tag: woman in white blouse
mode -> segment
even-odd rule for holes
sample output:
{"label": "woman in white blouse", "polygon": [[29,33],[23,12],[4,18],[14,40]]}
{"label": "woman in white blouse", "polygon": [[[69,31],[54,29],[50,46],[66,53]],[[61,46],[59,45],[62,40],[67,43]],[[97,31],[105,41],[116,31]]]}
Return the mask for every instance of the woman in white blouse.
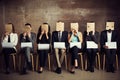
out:
{"label": "woman in white blouse", "polygon": [[[16,53],[16,46],[18,42],[18,36],[15,32],[14,34],[14,27],[12,23],[7,23],[9,24],[5,24],[5,31],[2,37],[2,47],[2,52],[4,55],[5,63],[6,67],[4,68],[6,68],[6,72],[4,73],[9,74],[10,73],[9,68],[9,55],[12,53]],[[8,43],[12,44],[11,45],[11,48],[9,44],[9,48],[7,45],[5,46],[3,46],[4,45]],[[12,45],[13,45],[13,46],[12,47]]]}

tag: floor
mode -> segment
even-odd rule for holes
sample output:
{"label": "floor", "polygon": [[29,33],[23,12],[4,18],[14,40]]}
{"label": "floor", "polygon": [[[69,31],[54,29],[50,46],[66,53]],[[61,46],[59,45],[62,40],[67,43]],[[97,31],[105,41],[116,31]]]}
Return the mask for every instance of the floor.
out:
{"label": "floor", "polygon": [[88,72],[84,70],[76,69],[75,72],[76,70],[75,74],[72,74],[67,71],[64,69],[63,68],[62,74],[57,74],[51,71],[48,71],[46,68],[42,74],[38,74],[35,70],[34,72],[32,71],[28,71],[28,74],[24,75],[20,75],[20,74],[16,72],[12,72],[8,75],[7,75],[2,72],[0,72],[0,80],[120,80],[120,70],[118,70],[114,73],[110,73],[109,71],[109,73],[102,70],[95,69],[95,72],[94,73]]}

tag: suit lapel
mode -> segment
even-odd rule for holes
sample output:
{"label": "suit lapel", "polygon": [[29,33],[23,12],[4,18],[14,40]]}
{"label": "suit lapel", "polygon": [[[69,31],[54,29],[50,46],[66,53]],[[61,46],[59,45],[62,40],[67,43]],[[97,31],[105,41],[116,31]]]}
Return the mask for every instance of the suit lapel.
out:
{"label": "suit lapel", "polygon": [[108,41],[107,35],[107,31],[105,31],[105,36],[106,40],[105,38],[106,42]]}

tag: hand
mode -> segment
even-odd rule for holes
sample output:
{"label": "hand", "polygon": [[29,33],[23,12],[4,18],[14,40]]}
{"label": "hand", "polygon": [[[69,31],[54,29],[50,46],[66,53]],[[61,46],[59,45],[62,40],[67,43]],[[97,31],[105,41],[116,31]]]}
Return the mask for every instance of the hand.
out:
{"label": "hand", "polygon": [[102,46],[106,49],[108,49],[108,46],[104,46],[106,45]]}
{"label": "hand", "polygon": [[9,32],[5,32],[5,36],[8,36],[10,33]]}
{"label": "hand", "polygon": [[25,32],[24,31],[23,36],[26,37],[27,33]]}
{"label": "hand", "polygon": [[48,32],[47,31],[44,32],[47,36]]}
{"label": "hand", "polygon": [[28,32],[27,35],[29,38],[31,37],[30,32]]}
{"label": "hand", "polygon": [[75,29],[73,32],[74,37],[75,36],[77,36],[77,31]]}
{"label": "hand", "polygon": [[89,35],[93,35],[93,31],[91,31],[90,30]]}
{"label": "hand", "polygon": [[42,36],[44,33],[44,31],[42,31],[41,34]]}

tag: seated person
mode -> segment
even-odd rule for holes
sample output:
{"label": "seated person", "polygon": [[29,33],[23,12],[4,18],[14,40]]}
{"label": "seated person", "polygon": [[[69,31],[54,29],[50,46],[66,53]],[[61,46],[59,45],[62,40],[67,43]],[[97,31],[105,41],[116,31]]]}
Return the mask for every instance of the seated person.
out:
{"label": "seated person", "polygon": [[114,30],[114,22],[106,22],[106,30],[102,31],[101,34],[100,39],[101,51],[104,52],[105,52],[106,58],[106,71],[109,72],[113,72],[114,74],[115,71],[114,66],[115,62],[116,52],[117,49],[109,49],[109,47],[104,43],[109,42],[116,42],[117,43],[118,36],[116,30]]}
{"label": "seated person", "polygon": [[28,67],[31,71],[32,68],[30,56],[30,53],[33,53],[34,51],[34,43],[36,39],[36,34],[32,32],[31,33],[32,28],[31,24],[27,23],[26,23],[24,28],[24,32],[20,34],[20,43],[25,42],[32,42],[32,46],[33,48],[27,47],[21,48],[21,53],[23,53],[25,57],[25,61],[23,66],[21,74],[26,74],[26,69],[28,65]]}
{"label": "seated person", "polygon": [[5,65],[6,65],[5,69],[6,67],[6,72],[4,73],[9,74],[10,73],[9,66],[9,55],[12,53],[16,53],[16,46],[18,42],[18,36],[15,32],[14,34],[14,27],[12,23],[9,23],[5,25],[5,30],[4,34],[2,38],[2,43],[13,43],[14,47],[13,48],[3,47],[2,49],[2,53],[4,53]]}
{"label": "seated person", "polygon": [[[69,43],[74,42],[72,43],[77,42],[81,42],[82,43],[83,42],[82,37],[82,33],[78,31],[78,23],[71,23],[71,31],[68,36],[68,41]],[[70,71],[71,73],[75,73],[74,67],[75,68],[79,67],[78,66],[78,52],[80,52],[80,49],[76,46],[72,46],[74,47],[70,48],[71,58],[71,65],[72,67]]]}
{"label": "seated person", "polygon": [[[64,59],[64,57],[66,54],[66,50],[68,46],[68,39],[67,41],[68,37],[68,32],[66,31],[64,31],[64,22],[60,21],[59,20],[56,24],[56,31],[53,31],[52,34],[52,46],[54,49],[54,44],[53,46],[54,42],[64,42],[65,44],[65,48],[61,49],[55,48],[54,50],[57,62],[57,68],[55,72],[59,74],[61,74],[62,70],[61,72],[61,65]],[[61,58],[60,56],[61,53]],[[60,53],[60,54],[59,55],[59,53]]]}
{"label": "seated person", "polygon": [[99,38],[99,34],[96,30],[95,32],[95,23],[93,22],[88,22],[87,25],[87,31],[84,32],[84,43],[86,44],[85,47],[86,45],[85,50],[87,57],[88,65],[86,71],[94,72],[94,68],[95,62],[96,53],[98,52],[98,48],[87,48],[87,41],[92,41],[96,43],[98,46]]}
{"label": "seated person", "polygon": [[[43,44],[50,44],[51,35],[50,32],[50,25],[49,27],[48,23],[43,23],[39,28],[37,35],[37,44],[40,44],[38,43]],[[39,59],[39,63],[40,67],[39,68],[38,73],[42,73],[43,72],[43,68],[44,68],[47,56],[49,52],[49,48],[48,50],[38,50]]]}

